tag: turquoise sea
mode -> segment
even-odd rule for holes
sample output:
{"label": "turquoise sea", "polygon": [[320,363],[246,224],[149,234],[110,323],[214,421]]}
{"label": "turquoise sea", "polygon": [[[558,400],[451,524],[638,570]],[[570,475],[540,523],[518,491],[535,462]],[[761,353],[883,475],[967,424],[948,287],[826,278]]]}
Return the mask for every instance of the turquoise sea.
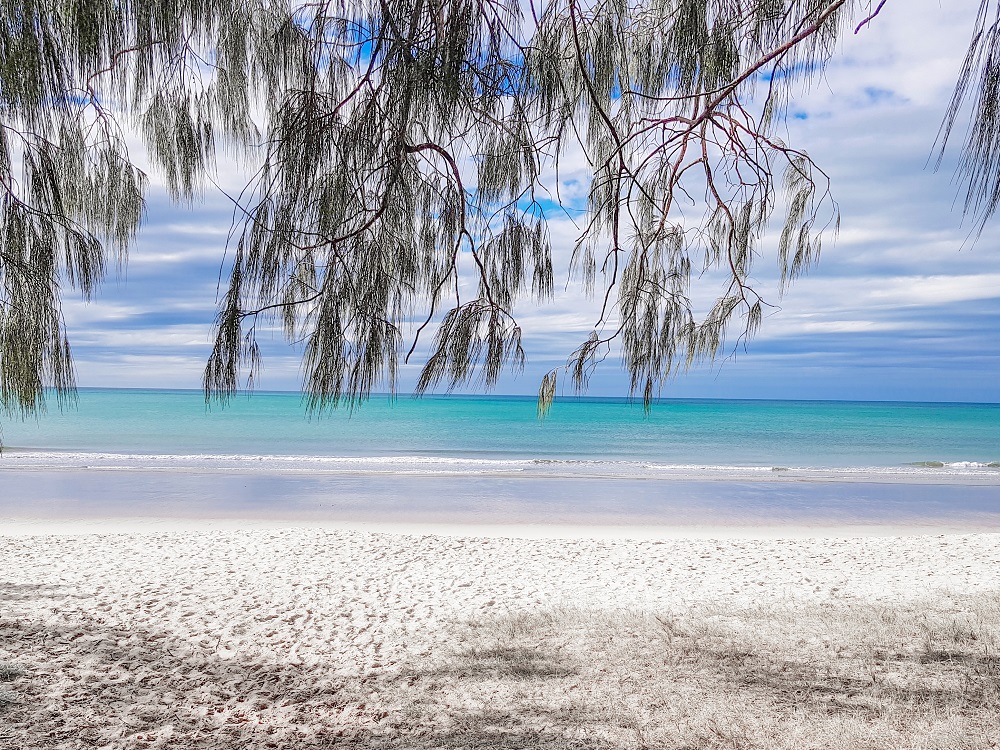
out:
{"label": "turquoise sea", "polygon": [[58,513],[143,513],[236,514],[421,519],[587,522],[634,521],[793,520],[822,515],[850,523],[932,515],[992,517],[1000,512],[1000,404],[796,401],[662,400],[646,414],[641,405],[624,399],[583,398],[558,400],[546,420],[538,420],[534,398],[485,396],[375,397],[358,408],[309,417],[298,394],[262,393],[238,397],[226,407],[207,406],[197,391],[82,389],[75,409],[3,424],[4,453],[0,458],[0,517]]}

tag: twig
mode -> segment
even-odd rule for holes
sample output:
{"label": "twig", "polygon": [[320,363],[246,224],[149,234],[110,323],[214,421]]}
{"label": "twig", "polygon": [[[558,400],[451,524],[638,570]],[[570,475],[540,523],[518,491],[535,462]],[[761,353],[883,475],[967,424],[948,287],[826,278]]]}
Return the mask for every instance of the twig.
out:
{"label": "twig", "polygon": [[881,0],[875,11],[858,24],[854,31],[855,35],[859,33],[862,28],[870,23],[881,11],[887,0]]}

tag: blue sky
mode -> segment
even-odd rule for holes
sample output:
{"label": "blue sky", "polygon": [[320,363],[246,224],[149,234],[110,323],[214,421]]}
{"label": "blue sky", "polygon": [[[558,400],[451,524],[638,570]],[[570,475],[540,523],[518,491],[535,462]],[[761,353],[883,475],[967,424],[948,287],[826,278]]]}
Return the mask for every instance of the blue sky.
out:
{"label": "blue sky", "polygon": [[[996,344],[1000,323],[1000,220],[994,220],[976,243],[967,242],[969,224],[963,225],[950,163],[936,173],[925,166],[969,36],[976,4],[947,7],[935,0],[889,0],[879,17],[857,35],[846,34],[824,80],[794,99],[784,138],[805,150],[831,175],[843,222],[838,240],[826,244],[820,264],[779,300],[774,284],[773,258],[759,261],[759,281],[780,308],[766,319],[760,333],[746,349],[728,350],[714,366],[699,368],[670,383],[662,395],[684,397],[1000,401],[1000,353]],[[212,193],[192,209],[172,205],[153,175],[147,224],[120,278],[110,278],[90,304],[68,299],[65,310],[81,386],[198,388],[210,341],[231,209],[224,199]],[[588,333],[596,316],[595,305],[571,286],[550,305],[522,311],[528,366],[522,375],[501,381],[501,393],[534,393],[543,373],[562,362]],[[277,337],[266,343],[260,388],[294,390],[300,383],[298,352]],[[628,380],[616,362],[608,360],[594,376],[592,395],[627,395]],[[555,223],[553,236],[557,255],[567,253],[577,232],[567,223]],[[416,377],[417,365],[403,368],[400,390],[406,392]],[[224,168],[221,180],[237,184],[238,174]],[[575,177],[571,168],[562,175],[569,192]],[[777,241],[772,236],[764,242],[765,251]]]}

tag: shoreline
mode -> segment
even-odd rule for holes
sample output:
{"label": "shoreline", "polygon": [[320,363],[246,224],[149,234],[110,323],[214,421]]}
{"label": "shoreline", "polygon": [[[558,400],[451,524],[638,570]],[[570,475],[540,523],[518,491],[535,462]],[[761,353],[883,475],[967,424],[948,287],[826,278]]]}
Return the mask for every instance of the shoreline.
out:
{"label": "shoreline", "polygon": [[841,467],[665,464],[647,460],[607,461],[592,459],[477,458],[442,456],[356,456],[137,454],[60,452],[6,448],[0,458],[0,476],[7,472],[104,473],[198,474],[223,476],[363,478],[410,477],[446,478],[457,477],[494,478],[500,480],[560,480],[573,479],[642,481],[851,484],[855,483],[978,486],[1000,486],[1000,464],[962,461],[951,463],[930,461],[898,466],[845,466]]}
{"label": "shoreline", "polygon": [[152,535],[167,533],[312,531],[385,534],[403,537],[445,537],[463,539],[494,539],[562,541],[586,540],[599,541],[751,541],[877,539],[956,536],[997,536],[1000,545],[1000,524],[942,523],[846,524],[842,523],[784,524],[749,523],[741,524],[693,524],[655,525],[632,523],[501,523],[430,521],[326,519],[192,517],[186,518],[145,516],[141,517],[74,518],[0,518],[0,538],[63,536]]}

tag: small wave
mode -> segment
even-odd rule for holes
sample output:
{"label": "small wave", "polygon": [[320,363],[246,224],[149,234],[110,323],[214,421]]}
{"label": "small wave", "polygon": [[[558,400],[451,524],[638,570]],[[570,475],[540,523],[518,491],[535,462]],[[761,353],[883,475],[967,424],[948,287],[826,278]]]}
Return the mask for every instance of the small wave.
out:
{"label": "small wave", "polygon": [[101,470],[210,471],[261,473],[389,474],[494,476],[511,475],[545,477],[602,477],[610,479],[730,479],[753,481],[784,481],[806,479],[821,481],[864,481],[866,476],[879,481],[893,481],[892,477],[935,480],[965,478],[995,481],[1000,475],[1000,462],[955,461],[951,462],[928,460],[893,466],[805,466],[769,464],[752,466],[652,462],[647,460],[536,457],[532,458],[500,458],[420,455],[347,456],[218,454],[204,453],[178,454],[153,454],[69,451],[8,451],[0,459],[0,469],[97,469]]}
{"label": "small wave", "polygon": [[[529,463],[541,466],[590,466],[594,465],[607,466],[621,465],[626,466],[635,466],[641,464],[641,461],[637,461],[606,459],[551,458],[536,458],[524,460],[511,460],[512,463]],[[496,459],[483,459],[493,461]]]}
{"label": "small wave", "polygon": [[948,462],[936,460],[927,460],[908,463],[904,465],[918,468],[941,469],[996,469],[1000,468],[1000,461],[985,462],[973,461],[954,461]]}
{"label": "small wave", "polygon": [[665,464],[645,462],[641,462],[642,468],[650,469],[655,471],[674,472],[708,472],[731,473],[745,473],[770,472],[773,468],[769,466],[747,466],[692,464]]}
{"label": "small wave", "polygon": [[110,461],[129,463],[174,463],[181,462],[204,463],[265,463],[357,465],[403,464],[420,465],[465,465],[483,463],[516,466],[530,465],[533,461],[517,459],[489,459],[431,456],[337,456],[301,455],[197,454],[142,454],[99,452],[13,451],[8,449],[3,457],[7,462],[20,463],[42,463],[73,464],[83,461],[95,462]]}

